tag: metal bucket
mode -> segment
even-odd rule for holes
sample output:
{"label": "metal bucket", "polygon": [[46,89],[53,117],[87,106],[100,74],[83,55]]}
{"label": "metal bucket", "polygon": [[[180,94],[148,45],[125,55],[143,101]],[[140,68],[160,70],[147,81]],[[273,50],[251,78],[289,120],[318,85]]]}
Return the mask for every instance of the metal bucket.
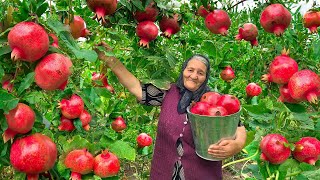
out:
{"label": "metal bucket", "polygon": [[197,155],[202,158],[207,160],[214,161],[219,161],[223,159],[214,158],[212,155],[208,155],[208,147],[212,144],[217,143],[223,139],[234,139],[236,131],[240,119],[241,107],[238,112],[228,116],[218,116],[214,117],[192,114],[189,110],[190,107],[187,108],[187,115],[189,120],[191,124],[192,133]]}

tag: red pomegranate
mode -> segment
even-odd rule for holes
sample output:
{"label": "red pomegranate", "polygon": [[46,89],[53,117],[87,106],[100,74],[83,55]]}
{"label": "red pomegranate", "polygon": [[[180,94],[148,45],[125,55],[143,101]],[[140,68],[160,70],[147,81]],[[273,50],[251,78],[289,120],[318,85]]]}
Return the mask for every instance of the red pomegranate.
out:
{"label": "red pomegranate", "polygon": [[229,82],[235,78],[235,74],[231,66],[227,65],[229,66],[226,66],[224,70],[221,71],[220,76],[224,81]]}
{"label": "red pomegranate", "polygon": [[92,119],[92,118],[90,114],[87,110],[84,109],[80,115],[79,118],[82,123],[82,127],[84,127],[84,129],[88,131],[90,128],[89,122],[90,123]]}
{"label": "red pomegranate", "polygon": [[215,11],[211,12],[206,16],[205,20],[205,24],[209,31],[215,34],[220,34],[224,36],[227,35],[229,27],[230,27],[231,23],[231,21],[227,13],[223,10],[213,10]]}
{"label": "red pomegranate", "polygon": [[293,103],[297,103],[300,102],[292,98],[289,92],[289,89],[287,84],[284,85],[280,86],[279,89],[280,96],[278,97],[278,101],[281,102]]}
{"label": "red pomegranate", "polygon": [[114,121],[112,122],[111,126],[113,130],[117,132],[122,132],[125,128],[126,130],[127,125],[126,127],[126,122],[124,120],[121,116],[117,116],[119,117],[116,117]]}
{"label": "red pomegranate", "polygon": [[59,130],[62,131],[66,131],[70,132],[76,129],[75,128],[75,127],[73,123],[73,120],[71,120],[67,118],[62,115],[60,119],[60,125],[58,127]]}
{"label": "red pomegranate", "polygon": [[35,81],[38,86],[44,90],[54,90],[59,88],[68,78],[71,74],[72,61],[67,57],[61,54],[55,53],[54,54],[50,54],[43,58],[37,65],[35,69]]}
{"label": "red pomegranate", "polygon": [[219,93],[210,91],[211,92],[208,92],[204,93],[201,97],[200,102],[205,102],[209,104],[210,105],[216,105],[216,104],[221,96]]}
{"label": "red pomegranate", "polygon": [[261,14],[260,19],[260,23],[263,28],[266,32],[273,33],[277,36],[281,36],[285,30],[289,26],[291,22],[291,18],[292,18],[290,13],[283,5],[279,4],[271,4],[265,8]]}
{"label": "red pomegranate", "polygon": [[207,109],[207,113],[205,113],[209,116],[224,116],[228,115],[228,111],[223,107],[221,106],[217,106],[213,105],[215,106],[211,106]]}
{"label": "red pomegranate", "polygon": [[70,168],[72,173],[70,178],[73,180],[78,180],[80,176],[80,180],[81,179],[81,175],[84,175],[89,173],[93,170],[94,162],[94,158],[90,152],[85,149],[77,149],[68,153],[64,161],[65,166],[68,168]]}
{"label": "red pomegranate", "polygon": [[68,83],[68,80],[67,80],[61,84],[58,88],[58,89],[63,90],[65,89]]}
{"label": "red pomegranate", "polygon": [[311,33],[317,33],[317,29],[320,25],[320,12],[318,11],[309,11],[305,13],[303,17],[303,23],[304,27],[308,28],[309,29]]}
{"label": "red pomegranate", "polygon": [[269,74],[266,74],[261,77],[261,80],[267,82],[273,82],[279,84],[287,84],[292,75],[298,71],[298,66],[297,62],[293,59],[289,57],[289,50],[285,50],[285,48],[282,52],[282,54],[274,58],[274,59],[269,66]]}
{"label": "red pomegranate", "polygon": [[95,12],[95,17],[94,15],[93,19],[97,19],[98,23],[101,20],[103,24],[106,24],[105,16],[107,15],[111,15],[112,14],[116,11],[117,7],[117,0],[86,0],[87,4],[91,11]]}
{"label": "red pomegranate", "polygon": [[58,38],[55,34],[51,33],[47,35],[49,35],[53,40],[53,43],[51,45],[56,48],[59,48],[58,39]]}
{"label": "red pomegranate", "polygon": [[155,40],[157,38],[158,34],[158,27],[153,23],[155,22],[149,21],[144,21],[142,22],[141,22],[137,25],[136,32],[137,35],[140,39],[139,45],[145,47],[149,48],[149,42]]}
{"label": "red pomegranate", "polygon": [[279,134],[269,134],[264,137],[263,138],[260,143],[260,148],[262,152],[260,158],[261,160],[268,161],[273,164],[280,164],[284,162],[284,161],[288,159],[291,153],[290,147],[287,146],[288,142],[286,138]]}
{"label": "red pomegranate", "polygon": [[239,28],[239,32],[236,36],[235,39],[240,41],[241,40],[249,41],[250,42],[252,46],[258,46],[257,35],[258,37],[258,31],[257,26],[251,23],[246,23],[243,25],[244,26]]}
{"label": "red pomegranate", "polygon": [[299,161],[300,162],[305,162],[312,165],[315,165],[316,161],[319,159],[320,155],[320,142],[317,138],[311,137],[304,137],[299,140],[299,141],[295,143],[295,149],[293,152],[293,157]]}
{"label": "red pomegranate", "polygon": [[319,94],[320,86],[320,77],[314,72],[310,70],[306,69],[297,72],[291,77],[288,83],[289,92],[292,98],[298,101],[302,101],[306,100],[310,102],[311,103],[317,103]]}
{"label": "red pomegranate", "polygon": [[209,10],[211,6],[209,5],[208,4],[206,9],[202,4],[198,9],[197,11],[197,15],[202,16],[200,17],[206,18],[206,17],[209,13],[210,11]]}
{"label": "red pomegranate", "polygon": [[81,97],[75,94],[73,94],[70,99],[62,99],[60,103],[59,104],[58,108],[62,109],[61,110],[62,115],[69,119],[74,119],[80,117],[81,114],[84,110],[84,103]]}
{"label": "red pomegranate", "polygon": [[246,87],[246,93],[248,97],[260,96],[259,95],[261,94],[262,90],[262,89],[258,84],[251,82],[253,83],[249,83]]}
{"label": "red pomegranate", "polygon": [[21,172],[26,173],[29,179],[37,179],[39,173],[45,172],[51,169],[54,165],[56,161],[57,157],[57,151],[56,144],[48,137],[41,134],[38,133],[31,135],[15,140],[11,147],[10,154],[10,162],[13,167],[17,170]]}
{"label": "red pomegranate", "polygon": [[113,85],[112,87],[108,82],[107,76],[104,75],[102,79],[101,80],[104,88],[105,87],[109,92],[110,90],[110,93],[114,94],[115,92],[114,87],[113,89]]}
{"label": "red pomegranate", "polygon": [[94,174],[102,178],[112,177],[113,176],[117,175],[120,169],[120,162],[117,156],[107,150],[106,150],[101,153],[94,158],[94,166],[93,168]]}
{"label": "red pomegranate", "polygon": [[162,35],[168,38],[169,38],[174,34],[175,34],[180,31],[180,25],[178,21],[179,16],[180,15],[176,14],[172,17],[169,17],[163,16],[159,24],[160,28],[161,31],[163,32]]}
{"label": "red pomegranate", "polygon": [[81,37],[86,37],[92,33],[87,29],[86,30],[86,25],[85,21],[79,16],[75,15],[74,14],[73,19],[71,23],[68,23],[68,21],[66,21],[70,28],[70,31],[74,39],[77,39]]}
{"label": "red pomegranate", "polygon": [[237,113],[240,109],[240,102],[238,98],[232,95],[227,94],[223,94],[225,95],[222,95],[216,105],[219,106],[221,106],[225,108],[228,112],[228,114],[232,114]]}
{"label": "red pomegranate", "polygon": [[141,133],[137,136],[136,140],[138,144],[139,147],[141,148],[146,146],[150,146],[152,143],[152,137],[145,133]]}
{"label": "red pomegranate", "polygon": [[203,115],[207,115],[207,111],[210,105],[206,102],[202,102],[201,101],[194,103],[191,107],[190,112],[194,114]]}
{"label": "red pomegranate", "polygon": [[4,142],[6,142],[11,139],[13,139],[16,134],[21,133],[19,134],[24,134],[30,131],[32,128],[34,124],[35,120],[35,112],[27,105],[23,103],[18,103],[18,104],[14,109],[10,110],[8,114],[5,114],[6,121],[8,125],[8,129],[4,132],[3,137]]}
{"label": "red pomegranate", "polygon": [[29,62],[33,62],[38,60],[46,54],[49,48],[49,38],[47,33],[43,27],[33,22],[21,22],[17,24],[10,30],[10,31],[8,35],[8,42],[12,50],[11,57],[12,60],[20,60]]}
{"label": "red pomegranate", "polygon": [[144,11],[139,11],[139,10],[135,12],[134,13],[134,18],[139,22],[147,21],[151,21],[155,22],[159,13],[159,11],[156,5],[152,0],[147,7],[146,7]]}
{"label": "red pomegranate", "polygon": [[10,93],[13,91],[14,84],[12,83],[14,82],[11,82],[13,78],[11,75],[5,75],[2,79],[2,88]]}

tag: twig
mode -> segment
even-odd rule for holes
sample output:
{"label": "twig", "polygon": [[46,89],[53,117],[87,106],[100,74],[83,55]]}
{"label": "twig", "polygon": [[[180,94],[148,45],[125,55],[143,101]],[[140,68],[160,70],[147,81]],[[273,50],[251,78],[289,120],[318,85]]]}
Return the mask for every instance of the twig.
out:
{"label": "twig", "polygon": [[230,162],[222,166],[222,168],[224,168],[230,165],[238,163],[244,161],[249,160],[254,157],[258,154],[259,150],[257,150],[253,155],[242,159]]}
{"label": "twig", "polygon": [[245,2],[247,0],[242,0],[238,2],[229,8],[228,11],[230,10],[241,3]]}

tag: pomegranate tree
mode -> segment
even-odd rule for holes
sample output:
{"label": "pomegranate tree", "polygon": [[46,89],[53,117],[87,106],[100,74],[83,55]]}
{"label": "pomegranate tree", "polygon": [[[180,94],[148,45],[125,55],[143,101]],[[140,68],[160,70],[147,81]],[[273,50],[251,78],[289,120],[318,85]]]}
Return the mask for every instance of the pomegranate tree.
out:
{"label": "pomegranate tree", "polygon": [[113,121],[111,125],[112,129],[117,132],[122,132],[125,128],[126,130],[127,125],[126,127],[126,123],[122,117],[123,116],[120,116],[116,117]]}
{"label": "pomegranate tree", "polygon": [[150,146],[152,143],[152,137],[145,133],[141,133],[137,136],[136,140],[138,144],[138,147],[143,148],[141,147]]}
{"label": "pomegranate tree", "polygon": [[75,94],[73,94],[70,99],[62,99],[60,103],[59,102],[59,107],[61,110],[62,115],[69,119],[74,119],[80,117],[80,116],[84,109],[84,103],[81,97]]}
{"label": "pomegranate tree", "polygon": [[11,139],[13,139],[16,134],[21,133],[19,134],[24,134],[30,131],[32,128],[34,124],[35,120],[35,112],[27,105],[23,103],[18,103],[18,104],[14,109],[10,110],[8,114],[5,114],[6,121],[8,125],[8,129],[4,132],[3,137],[4,142],[6,142]]}
{"label": "pomegranate tree", "polygon": [[220,76],[224,81],[229,82],[235,78],[235,74],[231,66],[227,65],[229,66],[226,66],[224,70],[221,71]]}
{"label": "pomegranate tree", "polygon": [[113,176],[117,175],[120,169],[120,162],[117,156],[107,150],[104,150],[101,154],[97,155],[94,159],[94,164],[93,168],[94,174],[102,178],[112,177]]}
{"label": "pomegranate tree", "polygon": [[279,134],[269,134],[264,137],[263,138],[260,143],[260,148],[262,152],[260,158],[261,160],[268,161],[273,164],[280,164],[287,160],[289,157],[291,153],[291,151],[289,147],[288,146],[288,142],[286,138]]}
{"label": "pomegranate tree", "polygon": [[245,23],[242,28],[241,26],[238,31],[240,32],[236,35],[235,39],[240,41],[241,40],[249,41],[250,42],[252,46],[258,46],[257,35],[258,37],[258,31],[257,26],[251,23]]}
{"label": "pomegranate tree", "polygon": [[275,34],[276,36],[280,36],[284,33],[285,29],[289,26],[291,22],[291,18],[292,18],[290,13],[283,5],[279,4],[271,4],[265,8],[261,14],[260,19],[260,23],[264,30],[267,32]]}
{"label": "pomegranate tree", "polygon": [[71,177],[69,177],[73,180],[77,180],[81,179],[81,176],[89,173],[92,172],[94,164],[94,158],[90,152],[85,149],[77,149],[68,153],[65,159],[64,158],[64,163],[67,168],[70,168],[71,172]]}
{"label": "pomegranate tree", "polygon": [[289,92],[288,84],[286,84],[281,86],[280,85],[279,90],[280,96],[278,97],[278,101],[281,102],[293,103],[297,103],[300,102],[292,98]]}
{"label": "pomegranate tree", "polygon": [[311,137],[302,137],[299,141],[295,143],[295,148],[293,152],[293,157],[299,161],[300,162],[305,162],[312,165],[315,165],[316,161],[319,159],[320,155],[320,142],[317,138]]}
{"label": "pomegranate tree", "polygon": [[72,23],[68,23],[70,28],[70,31],[74,39],[77,39],[81,37],[86,37],[91,34],[89,30],[87,29],[86,28],[86,24],[84,20],[79,16],[75,15],[74,17],[73,15],[73,20],[70,22]]}
{"label": "pomegranate tree", "polygon": [[86,0],[87,4],[91,11],[95,12],[95,17],[94,15],[93,19],[97,19],[98,23],[101,20],[103,24],[106,24],[105,16],[113,14],[116,11],[117,7],[117,0]]}
{"label": "pomegranate tree", "polygon": [[72,61],[67,57],[61,54],[55,53],[46,56],[38,63],[35,69],[35,81],[37,85],[41,88],[45,90],[53,90],[57,89],[62,86],[61,85],[65,83],[71,74]]}
{"label": "pomegranate tree", "polygon": [[31,135],[15,140],[11,147],[10,154],[10,162],[15,169],[19,171],[27,174],[27,179],[38,179],[38,175],[51,169],[54,165],[56,161],[57,157],[57,151],[56,144],[48,137],[39,133]]}
{"label": "pomegranate tree", "polygon": [[200,99],[200,102],[206,102],[210,105],[216,105],[216,104],[221,96],[219,93],[210,91],[211,92],[207,92],[202,95]]}
{"label": "pomegranate tree", "polygon": [[139,11],[139,10],[135,12],[134,13],[134,18],[139,22],[147,21],[151,21],[155,22],[159,13],[159,11],[156,5],[152,0],[145,9],[144,11]]}
{"label": "pomegranate tree", "polygon": [[160,22],[159,21],[160,30],[163,32],[162,35],[168,38],[169,38],[174,34],[175,34],[180,31],[180,25],[178,21],[179,16],[180,15],[176,14],[172,17],[169,17],[163,16]]}
{"label": "pomegranate tree", "polygon": [[319,94],[320,86],[320,77],[314,72],[310,70],[306,69],[297,72],[291,77],[288,83],[289,92],[292,98],[298,101],[308,101],[311,103],[317,103]]}
{"label": "pomegranate tree", "polygon": [[320,25],[320,11],[309,11],[305,13],[303,17],[303,23],[304,27],[308,28],[309,29],[311,33],[317,33],[317,29]]}
{"label": "pomegranate tree", "polygon": [[215,34],[220,34],[224,36],[227,35],[229,27],[230,27],[231,23],[231,21],[227,13],[223,10],[213,10],[215,11],[211,12],[206,16],[205,20],[205,24],[209,31]]}
{"label": "pomegranate tree", "polygon": [[149,21],[143,21],[138,24],[136,28],[136,33],[137,35],[140,39],[139,45],[145,47],[149,48],[149,42],[155,40],[157,38],[158,34],[158,27],[153,23],[155,22]]}
{"label": "pomegranate tree", "polygon": [[228,94],[225,94],[221,96],[216,105],[219,106],[221,106],[225,108],[228,112],[228,114],[232,114],[236,113],[240,110],[240,106],[241,106],[240,102],[238,98],[232,95]]}
{"label": "pomegranate tree", "polygon": [[38,60],[46,54],[49,48],[49,38],[47,33],[43,27],[33,22],[21,22],[17,24],[10,30],[10,31],[8,35],[8,42],[12,50],[11,57],[12,60],[20,60],[30,62],[34,62]]}
{"label": "pomegranate tree", "polygon": [[262,76],[261,79],[262,81],[269,82],[273,82],[279,84],[287,84],[292,75],[296,73],[298,70],[298,66],[297,62],[293,59],[289,57],[289,50],[285,50],[285,48],[280,55],[274,58],[274,59],[269,66],[269,73]]}
{"label": "pomegranate tree", "polygon": [[251,82],[253,83],[249,83],[246,87],[246,93],[248,97],[252,97],[260,95],[262,91],[262,89],[258,84]]}

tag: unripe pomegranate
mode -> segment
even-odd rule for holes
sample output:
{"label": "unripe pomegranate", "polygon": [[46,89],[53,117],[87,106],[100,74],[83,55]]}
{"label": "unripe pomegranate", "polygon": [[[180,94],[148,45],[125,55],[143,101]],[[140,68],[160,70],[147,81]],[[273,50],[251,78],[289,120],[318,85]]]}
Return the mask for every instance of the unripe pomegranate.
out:
{"label": "unripe pomegranate", "polygon": [[224,81],[229,82],[235,78],[235,74],[231,66],[227,65],[229,66],[226,66],[224,70],[221,71],[220,76]]}
{"label": "unripe pomegranate", "polygon": [[6,121],[8,125],[8,129],[4,132],[3,137],[4,142],[6,142],[10,139],[13,139],[14,137],[17,133],[24,134],[30,131],[32,128],[34,124],[35,120],[35,112],[27,105],[23,103],[18,103],[18,104],[14,109],[10,110],[8,114],[5,114]]}
{"label": "unripe pomegranate", "polygon": [[87,29],[86,28],[86,24],[84,20],[79,16],[75,15],[74,17],[73,15],[73,19],[71,23],[69,23],[68,22],[67,20],[67,25],[68,23],[70,28],[70,31],[74,39],[77,39],[81,37],[86,37],[92,33]]}
{"label": "unripe pomegranate", "polygon": [[17,24],[16,24],[10,31],[8,35],[8,42],[12,50],[11,57],[12,60],[20,60],[30,62],[34,62],[38,60],[47,53],[47,52],[49,48],[49,38],[47,33],[43,27],[33,22],[21,22]]}
{"label": "unripe pomegranate", "polygon": [[317,29],[320,25],[320,12],[318,11],[309,11],[305,13],[303,17],[303,23],[304,27],[308,28],[309,29],[311,33],[317,33]]}
{"label": "unripe pomegranate", "polygon": [[299,161],[300,162],[305,162],[312,165],[315,165],[316,161],[319,159],[320,155],[320,142],[317,138],[311,137],[304,137],[299,140],[299,141],[295,143],[295,149],[293,152],[293,157]]}
{"label": "unripe pomegranate", "polygon": [[262,89],[258,84],[251,82],[253,83],[249,83],[246,87],[246,93],[248,97],[260,96],[259,95],[261,94],[262,90]]}
{"label": "unripe pomegranate", "polygon": [[29,179],[33,178],[37,178],[39,173],[45,172],[51,169],[54,165],[56,161],[57,157],[57,149],[55,143],[48,137],[41,134],[38,133],[31,135],[15,140],[11,147],[10,154],[10,162],[13,167],[18,171],[26,173]]}
{"label": "unripe pomegranate", "polygon": [[207,111],[210,105],[206,102],[203,102],[199,101],[201,102],[197,102],[193,104],[192,105],[190,111],[191,113],[201,115],[207,115]]}
{"label": "unripe pomegranate", "polygon": [[206,17],[209,13],[210,5],[206,6],[208,7],[206,8],[202,5],[198,8],[197,13],[197,15],[202,16],[200,17],[206,18]]}
{"label": "unripe pomegranate", "polygon": [[205,20],[205,24],[206,26],[210,31],[211,32],[215,34],[220,34],[224,36],[227,35],[229,27],[230,27],[231,23],[231,21],[227,13],[223,10],[214,10],[214,11],[209,13],[206,17]]}
{"label": "unripe pomegranate", "polygon": [[62,109],[61,110],[62,115],[69,119],[74,119],[80,117],[80,116],[84,109],[84,103],[81,97],[75,94],[73,94],[69,100],[67,99],[62,99],[60,103],[58,108]]}
{"label": "unripe pomegranate", "polygon": [[139,45],[145,47],[149,48],[149,42],[155,40],[157,38],[158,34],[158,27],[153,23],[155,22],[149,21],[144,21],[142,22],[141,22],[137,25],[136,32],[137,35],[140,39]]}
{"label": "unripe pomegranate", "polygon": [[120,169],[120,162],[117,156],[107,150],[106,150],[101,153],[94,158],[94,166],[93,168],[94,174],[102,178],[111,177],[117,175]]}
{"label": "unripe pomegranate", "polygon": [[216,104],[220,98],[222,96],[219,93],[210,91],[211,92],[208,92],[204,93],[201,97],[200,102],[205,102],[209,104],[210,105],[216,105]]}
{"label": "unripe pomegranate", "polygon": [[103,24],[106,24],[105,16],[107,15],[111,15],[112,14],[116,11],[117,7],[117,0],[86,0],[87,4],[91,11],[95,12],[95,17],[94,15],[93,19],[97,19],[98,23],[101,20]]}
{"label": "unripe pomegranate", "polygon": [[94,158],[90,152],[85,149],[81,149],[77,150],[74,150],[68,153],[64,161],[65,166],[68,168],[70,168],[72,173],[70,178],[73,180],[79,179],[79,176],[81,180],[81,175],[87,174],[91,172],[93,170],[94,162]]}
{"label": "unripe pomegranate", "polygon": [[140,133],[137,137],[136,142],[137,140],[138,146],[138,147],[143,148],[141,147],[150,146],[152,143],[152,137],[145,133]]}
{"label": "unripe pomegranate", "polygon": [[160,28],[161,31],[163,32],[162,35],[168,38],[169,38],[174,34],[175,34],[180,31],[180,25],[178,21],[179,15],[177,14],[175,14],[172,18],[164,16],[162,18],[159,24]]}
{"label": "unripe pomegranate", "polygon": [[59,130],[62,131],[66,131],[70,132],[74,130],[75,130],[75,125],[74,127],[73,121],[67,118],[62,115],[60,119],[60,125],[58,127]]}
{"label": "unripe pomegranate", "polygon": [[223,107],[222,106],[218,106],[214,105],[215,106],[209,106],[209,109],[208,107],[206,115],[211,116],[224,116],[228,115],[228,111]]}
{"label": "unripe pomegranate", "polygon": [[288,142],[286,138],[279,134],[269,134],[265,136],[260,143],[260,148],[262,152],[260,158],[261,160],[268,161],[273,164],[280,164],[287,160],[289,157],[291,153],[291,152],[290,148],[285,145],[285,143],[287,144]]}
{"label": "unripe pomegranate", "polygon": [[124,120],[121,116],[119,116],[112,122],[111,126],[113,130],[117,132],[122,132],[125,128],[126,130],[127,125],[126,127],[126,122]]}
{"label": "unripe pomegranate", "polygon": [[79,118],[82,123],[82,126],[87,128],[89,130],[90,127],[89,124],[91,122],[92,118],[90,114],[87,110],[84,109],[80,115]]}
{"label": "unripe pomegranate", "polygon": [[219,106],[221,106],[225,108],[228,112],[228,114],[232,114],[237,113],[240,109],[240,102],[238,98],[232,95],[227,94],[223,94],[225,95],[222,95],[216,105]]}
{"label": "unripe pomegranate", "polygon": [[269,66],[269,74],[266,74],[261,77],[261,80],[267,82],[273,82],[279,84],[287,84],[292,75],[298,72],[298,65],[296,61],[288,56],[289,52],[289,50],[283,50],[281,55],[277,56],[271,63]]}
{"label": "unripe pomegranate", "polygon": [[144,11],[138,11],[134,12],[134,17],[138,22],[149,21],[155,22],[159,13],[159,12],[158,8],[157,8],[155,3],[152,0],[149,5],[146,7]]}
{"label": "unripe pomegranate", "polygon": [[292,98],[289,92],[289,89],[287,84],[284,85],[283,85],[279,87],[279,91],[280,95],[278,99],[279,102],[296,103],[300,102]]}
{"label": "unripe pomegranate", "polygon": [[58,38],[55,34],[51,33],[47,35],[49,35],[53,40],[53,43],[51,45],[56,48],[59,48],[58,39]]}
{"label": "unripe pomegranate", "polygon": [[258,37],[258,31],[257,26],[251,23],[246,23],[243,25],[244,26],[239,28],[239,32],[236,36],[235,39],[240,41],[241,40],[249,41],[250,42],[252,46],[258,46],[257,35]]}
{"label": "unripe pomegranate", "polygon": [[265,8],[261,14],[260,19],[260,23],[266,32],[273,33],[277,36],[281,36],[285,30],[289,26],[291,22],[291,18],[292,18],[290,13],[283,5],[279,4],[271,4]]}
{"label": "unripe pomegranate", "polygon": [[41,60],[37,65],[35,69],[35,81],[37,85],[41,88],[45,90],[54,90],[59,88],[63,84],[67,81],[68,78],[71,74],[72,61],[67,57],[61,54],[55,53],[48,55]]}
{"label": "unripe pomegranate", "polygon": [[297,72],[291,77],[288,83],[289,92],[292,98],[298,101],[302,101],[306,100],[310,102],[311,103],[317,103],[319,94],[320,86],[320,77],[314,72],[310,70],[306,69]]}

